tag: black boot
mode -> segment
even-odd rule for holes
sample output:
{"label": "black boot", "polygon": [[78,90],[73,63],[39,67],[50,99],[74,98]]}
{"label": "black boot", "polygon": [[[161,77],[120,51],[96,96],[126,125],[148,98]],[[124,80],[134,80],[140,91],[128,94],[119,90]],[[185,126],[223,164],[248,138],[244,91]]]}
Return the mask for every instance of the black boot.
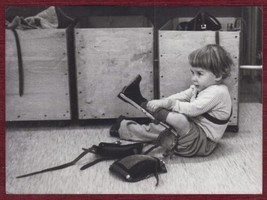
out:
{"label": "black boot", "polygon": [[142,79],[140,75],[136,75],[138,76],[127,86],[125,86],[119,94],[118,97],[122,100],[128,103],[130,103],[122,96],[126,96],[129,99],[136,103],[138,105],[142,107],[147,104],[147,99],[145,99],[142,95],[140,91],[140,85],[141,79]]}
{"label": "black boot", "polygon": [[125,102],[130,104],[132,105],[143,112],[146,115],[154,121],[152,122],[158,124],[161,122],[166,123],[166,119],[169,112],[169,111],[163,108],[158,109],[156,112],[150,112],[146,107],[148,101],[142,95],[140,91],[140,85],[141,79],[142,79],[140,75],[137,75],[133,81],[131,81],[129,85],[125,86],[119,94],[118,97]]}
{"label": "black boot", "polygon": [[155,113],[151,112],[146,108],[146,106],[148,102],[142,95],[140,91],[140,85],[141,79],[142,79],[140,75],[137,75],[137,76],[129,85],[124,87],[122,91],[118,94],[118,97],[125,102],[130,104],[143,113],[152,120],[153,123],[162,125],[166,128],[170,128],[170,127],[167,123],[166,125],[166,120],[167,116],[170,111],[167,110],[163,108],[158,109]]}
{"label": "black boot", "polygon": [[120,127],[121,121],[128,118],[124,117],[126,116],[120,115],[122,116],[119,116],[115,123],[115,125],[114,123],[110,129],[110,136],[113,137],[118,137],[119,139],[119,135],[118,131]]}

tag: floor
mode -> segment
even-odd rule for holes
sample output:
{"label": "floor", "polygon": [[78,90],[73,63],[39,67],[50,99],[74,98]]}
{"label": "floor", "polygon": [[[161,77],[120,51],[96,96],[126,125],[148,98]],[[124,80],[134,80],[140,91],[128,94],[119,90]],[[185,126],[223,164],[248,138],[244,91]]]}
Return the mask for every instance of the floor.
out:
{"label": "floor", "polygon": [[[108,169],[112,161],[106,161],[84,171],[79,170],[81,166],[94,159],[94,155],[87,156],[74,166],[62,170],[20,179],[16,179],[16,176],[38,170],[58,165],[72,160],[81,153],[83,147],[89,147],[102,141],[111,142],[115,142],[114,138],[109,137],[108,131],[110,126],[106,125],[100,125],[81,127],[64,127],[52,128],[48,127],[40,128],[8,128],[6,134],[6,154],[7,158],[6,167],[6,185],[7,193],[18,194],[126,194],[149,194],[153,193],[164,194],[258,194],[262,192],[262,104],[258,103],[240,103],[240,128],[238,133],[227,132],[216,151],[210,157],[188,158],[176,157],[172,159],[166,159],[168,173],[160,175],[160,182],[158,187],[155,187],[156,180],[152,177],[137,184],[133,183],[126,183],[115,177],[110,174]],[[160,157],[162,152],[156,151],[153,155]]]}
{"label": "floor", "polygon": [[[84,171],[80,171],[80,167],[96,158],[93,154],[85,157],[74,166],[61,170],[20,179],[16,179],[16,176],[54,166],[68,162],[72,160],[81,153],[83,147],[89,147],[100,142],[113,142],[117,140],[110,137],[109,132],[110,124],[63,127],[10,127],[6,129],[6,191],[10,194],[262,194],[262,113],[261,92],[255,93],[255,86],[260,85],[258,80],[250,82],[243,79],[243,83],[241,82],[239,122],[239,133],[226,132],[217,149],[211,156],[207,157],[188,158],[176,157],[172,159],[165,159],[168,172],[159,176],[159,186],[155,187],[156,179],[152,177],[137,183],[126,183],[109,173],[109,167],[113,161],[106,161],[98,164]],[[162,158],[162,151],[158,150],[151,154],[152,155]],[[247,92],[250,87],[254,92]]]}

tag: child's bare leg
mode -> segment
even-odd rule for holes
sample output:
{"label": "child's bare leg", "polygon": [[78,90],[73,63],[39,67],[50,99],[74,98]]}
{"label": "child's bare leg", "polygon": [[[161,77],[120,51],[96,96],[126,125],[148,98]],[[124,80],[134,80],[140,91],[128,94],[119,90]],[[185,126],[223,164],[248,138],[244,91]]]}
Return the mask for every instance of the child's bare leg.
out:
{"label": "child's bare leg", "polygon": [[185,115],[179,113],[173,112],[171,112],[167,115],[166,122],[173,127],[180,136],[184,135],[188,133],[190,129],[190,123]]}

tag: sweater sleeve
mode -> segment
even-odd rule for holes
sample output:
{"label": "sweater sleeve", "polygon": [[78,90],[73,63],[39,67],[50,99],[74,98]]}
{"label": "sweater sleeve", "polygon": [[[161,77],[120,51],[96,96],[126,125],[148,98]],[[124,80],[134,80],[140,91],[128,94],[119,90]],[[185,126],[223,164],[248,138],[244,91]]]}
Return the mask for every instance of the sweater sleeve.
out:
{"label": "sweater sleeve", "polygon": [[211,91],[204,91],[200,92],[198,96],[194,101],[190,102],[184,102],[177,100],[173,105],[172,110],[176,112],[182,113],[190,117],[195,117],[200,115],[210,110],[219,103],[221,94],[215,90]]}
{"label": "sweater sleeve", "polygon": [[194,93],[193,94],[194,88],[194,86],[191,86],[191,87],[183,91],[176,94],[170,96],[165,99],[175,100],[178,100],[184,102],[189,102]]}

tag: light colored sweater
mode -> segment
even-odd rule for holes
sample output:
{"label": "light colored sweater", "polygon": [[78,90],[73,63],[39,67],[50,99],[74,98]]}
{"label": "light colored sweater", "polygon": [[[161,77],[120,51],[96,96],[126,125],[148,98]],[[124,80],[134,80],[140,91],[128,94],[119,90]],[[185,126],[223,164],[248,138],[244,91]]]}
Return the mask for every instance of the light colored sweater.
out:
{"label": "light colored sweater", "polygon": [[218,85],[214,85],[210,86],[197,94],[195,86],[193,85],[188,89],[179,93],[167,97],[167,99],[171,99],[174,103],[172,107],[172,111],[182,113],[188,117],[203,129],[207,136],[209,138],[213,141],[217,142],[223,135],[226,129],[227,124],[219,125],[212,122],[202,116],[202,114],[208,112],[208,114],[220,120],[225,120],[229,118],[231,111],[231,105],[232,107],[231,98],[227,86],[223,84]]}

